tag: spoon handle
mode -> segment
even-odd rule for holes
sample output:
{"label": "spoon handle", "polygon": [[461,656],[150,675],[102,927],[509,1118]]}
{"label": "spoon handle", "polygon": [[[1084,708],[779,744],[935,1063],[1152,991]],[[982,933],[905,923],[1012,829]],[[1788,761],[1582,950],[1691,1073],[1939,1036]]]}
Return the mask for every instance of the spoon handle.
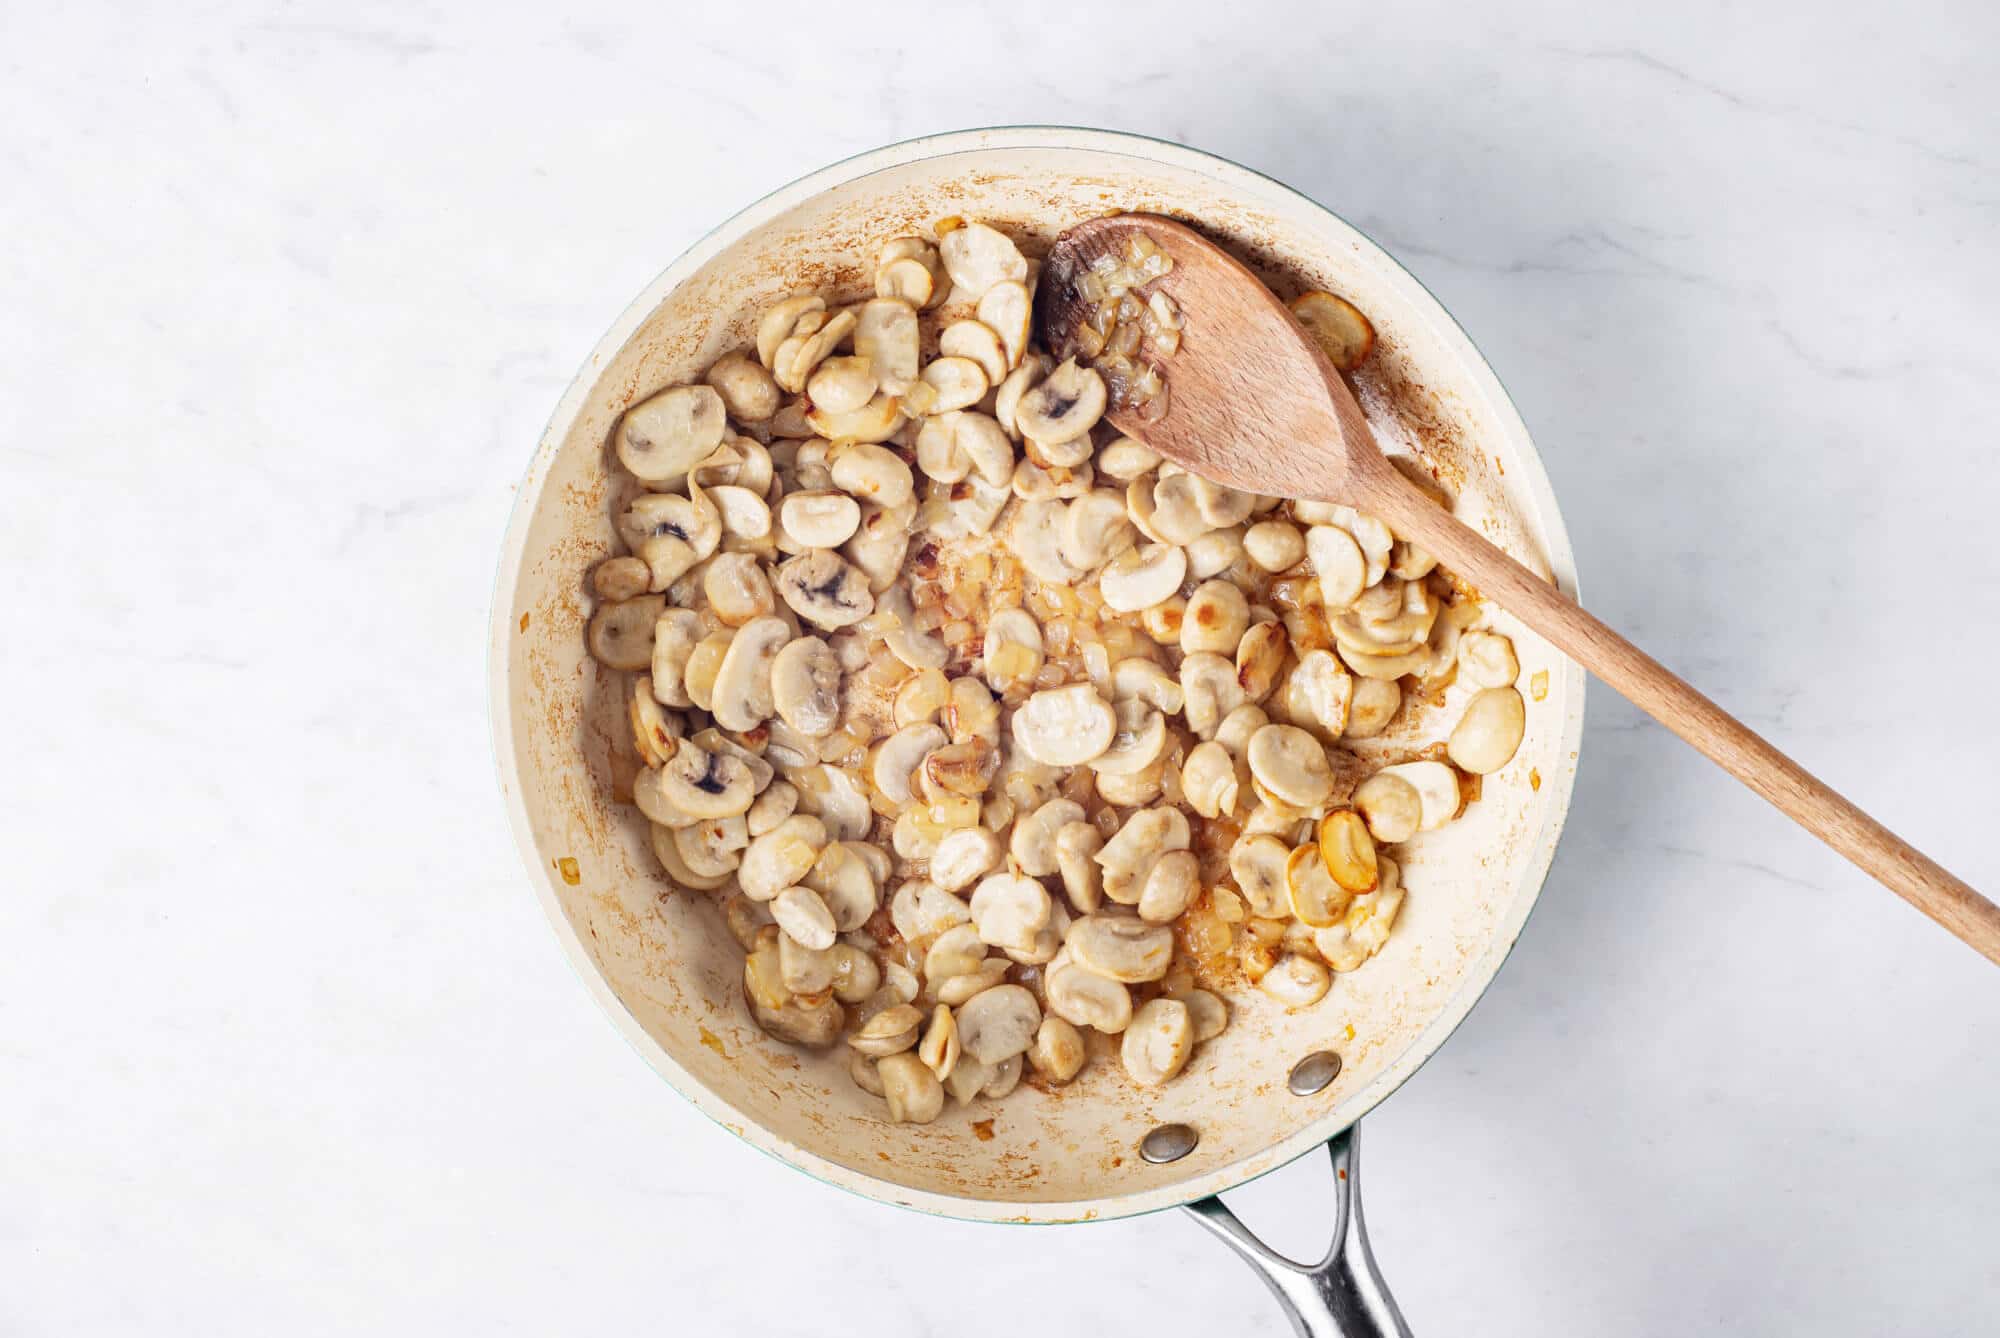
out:
{"label": "spoon handle", "polygon": [[1385,462],[1350,482],[1362,508],[1380,517],[1400,535],[1412,539],[1498,604],[1842,855],[1992,961],[2000,964],[2000,908],[1833,790],[1677,676],[1440,507]]}

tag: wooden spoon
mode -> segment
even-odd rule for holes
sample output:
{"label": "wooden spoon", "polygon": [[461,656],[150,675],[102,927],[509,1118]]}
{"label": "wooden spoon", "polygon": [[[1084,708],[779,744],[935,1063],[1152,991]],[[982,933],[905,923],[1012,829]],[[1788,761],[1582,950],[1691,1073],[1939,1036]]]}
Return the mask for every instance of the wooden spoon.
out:
{"label": "wooden spoon", "polygon": [[1114,404],[1110,421],[1160,454],[1215,482],[1266,495],[1342,502],[1377,517],[1424,549],[1845,857],[1996,963],[2000,963],[2000,908],[1902,840],[1565,596],[1433,502],[1384,458],[1346,382],[1313,339],[1272,292],[1241,263],[1189,226],[1159,215],[1124,214],[1083,222],[1062,235],[1042,268],[1035,308],[1042,343],[1061,357],[1076,351],[1076,332],[1092,311],[1076,284],[1096,256],[1124,251],[1134,234],[1143,234],[1175,262],[1149,289],[1169,294],[1184,321],[1181,346],[1161,367],[1167,387],[1166,412],[1156,420]]}

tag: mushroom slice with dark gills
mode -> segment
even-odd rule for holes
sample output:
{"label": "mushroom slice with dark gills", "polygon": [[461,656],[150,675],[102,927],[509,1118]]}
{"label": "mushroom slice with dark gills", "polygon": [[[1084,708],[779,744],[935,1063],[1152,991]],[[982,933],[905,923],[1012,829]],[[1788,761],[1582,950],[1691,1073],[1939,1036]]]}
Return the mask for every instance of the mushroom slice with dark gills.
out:
{"label": "mushroom slice with dark gills", "polygon": [[652,590],[662,591],[716,551],[722,536],[721,513],[704,497],[699,500],[678,494],[646,493],[634,498],[617,523],[622,537],[646,564],[651,574]]}
{"label": "mushroom slice with dark gills", "polygon": [[710,385],[671,387],[629,409],[618,424],[615,441],[618,458],[633,475],[649,482],[671,481],[685,475],[693,465],[714,450],[722,438],[727,423],[723,397]]}
{"label": "mushroom slice with dark gills", "polygon": [[746,813],[755,798],[754,776],[748,764],[733,755],[708,750],[686,740],[660,770],[659,791],[678,810],[698,819],[721,818]]}
{"label": "mushroom slice with dark gills", "polygon": [[874,601],[866,575],[830,549],[813,549],[794,557],[779,567],[775,584],[780,596],[801,618],[823,629],[838,629],[860,621],[873,611]]}

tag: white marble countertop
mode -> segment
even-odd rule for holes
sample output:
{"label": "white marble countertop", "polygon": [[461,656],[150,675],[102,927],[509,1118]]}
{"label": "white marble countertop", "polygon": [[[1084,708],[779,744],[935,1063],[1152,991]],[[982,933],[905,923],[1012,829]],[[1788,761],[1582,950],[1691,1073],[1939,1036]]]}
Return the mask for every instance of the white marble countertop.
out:
{"label": "white marble countertop", "polygon": [[[1976,884],[1997,887],[1988,682],[2000,640],[1993,385],[2000,380],[2000,113],[1992,6],[1742,7],[1484,6],[1154,5],[1151,33],[1074,6],[988,6],[909,27],[912,7],[630,7],[562,18],[550,7],[219,4],[16,8],[0,56],[0,533],[14,611],[0,665],[0,831],[0,1334],[715,1333],[921,1335],[995,1332],[1027,1313],[1040,1334],[1284,1332],[1256,1279],[1181,1215],[1037,1232],[933,1221],[825,1190],[709,1126],[626,1050],[565,966],[518,871],[492,783],[481,666],[487,597],[514,482],[561,387],[620,308],[689,241],[750,198],[837,156],[939,128],[1036,119],[1140,129],[1235,157],[1330,202],[1412,266],[1485,348],[1536,434],[1570,523],[1591,604]],[[1367,1124],[1368,1211],[1381,1263],[1418,1334],[1989,1333],[2000,1301],[2000,976],[1603,691],[1594,693],[1576,805],[1541,907],[1506,971],[1454,1040]],[[1238,1196],[1283,1245],[1313,1248],[1325,1173],[1297,1167]]]}

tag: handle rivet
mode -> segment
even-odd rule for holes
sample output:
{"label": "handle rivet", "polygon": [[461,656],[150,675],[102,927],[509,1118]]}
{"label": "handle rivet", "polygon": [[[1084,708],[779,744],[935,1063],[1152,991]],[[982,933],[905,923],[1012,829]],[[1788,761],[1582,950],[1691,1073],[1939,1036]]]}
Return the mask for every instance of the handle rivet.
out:
{"label": "handle rivet", "polygon": [[1142,1140],[1139,1148],[1141,1157],[1149,1163],[1162,1164],[1177,1161],[1195,1149],[1199,1136],[1189,1124],[1170,1123],[1155,1127]]}
{"label": "handle rivet", "polygon": [[1325,1089],[1341,1073],[1342,1059],[1339,1053],[1332,1051],[1318,1051],[1306,1056],[1292,1069],[1288,1078],[1288,1088],[1295,1095],[1306,1096],[1315,1094]]}

